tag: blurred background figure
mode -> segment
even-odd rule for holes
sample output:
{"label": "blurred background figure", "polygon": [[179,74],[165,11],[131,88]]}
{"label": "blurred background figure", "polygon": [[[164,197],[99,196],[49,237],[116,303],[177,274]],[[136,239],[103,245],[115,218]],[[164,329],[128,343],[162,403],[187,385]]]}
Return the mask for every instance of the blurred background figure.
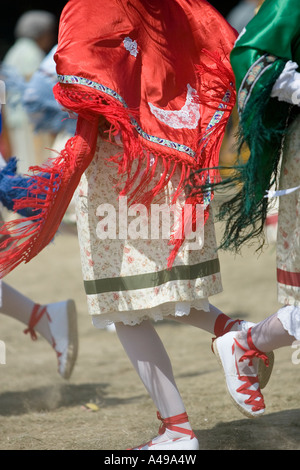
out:
{"label": "blurred background figure", "polygon": [[261,0],[241,0],[237,5],[230,10],[226,18],[229,23],[240,33],[247,24],[254,16],[257,8]]}
{"label": "blurred background figure", "polygon": [[[36,135],[50,135],[52,140],[47,151],[45,158],[54,157],[63,149],[67,140],[75,134],[77,119],[75,114],[71,115],[59,105],[54,96],[53,92],[53,88],[57,81],[56,65],[54,59],[54,55],[57,48],[57,43],[50,51],[42,61],[39,67],[26,84],[22,98],[22,104],[25,110]],[[74,200],[73,199],[64,217],[64,222],[75,226],[76,219],[75,214]]]}
{"label": "blurred background figure", "polygon": [[51,146],[53,137],[49,131],[35,134],[32,125],[22,104],[22,98],[26,84],[40,65],[45,56],[57,42],[57,19],[52,13],[41,10],[33,10],[25,13],[20,17],[16,24],[14,33],[15,41],[4,57],[1,69],[1,74],[6,86],[6,104],[3,111],[3,132],[7,137],[6,152],[3,156],[6,160],[13,156],[17,156],[19,160],[19,171],[23,173],[27,172],[29,166],[42,163],[49,154],[47,147]]}
{"label": "blurred background figure", "polygon": [[[22,104],[33,126],[36,133],[49,132],[53,137],[53,143],[52,147],[55,151],[59,151],[64,148],[65,142],[75,133],[77,116],[75,114],[71,115],[59,105],[54,96],[53,92],[53,88],[57,81],[56,65],[54,59],[54,55],[57,48],[57,43],[50,51],[42,61],[39,67],[27,83],[22,98]],[[52,155],[48,153],[48,157]]]}

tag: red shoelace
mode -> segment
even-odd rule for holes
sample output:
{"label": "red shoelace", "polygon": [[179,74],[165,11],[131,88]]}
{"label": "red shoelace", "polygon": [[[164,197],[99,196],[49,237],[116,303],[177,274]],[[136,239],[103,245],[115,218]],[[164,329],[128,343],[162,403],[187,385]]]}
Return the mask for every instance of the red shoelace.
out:
{"label": "red shoelace", "polygon": [[[35,341],[36,339],[37,341],[37,335],[34,329],[37,324],[41,319],[44,315],[46,315],[49,322],[51,322],[51,319],[47,310],[46,306],[42,307],[38,304],[35,304],[32,311],[28,326],[28,328],[24,330],[24,334],[30,333],[31,339]],[[52,346],[56,353],[58,358],[62,355],[62,353],[56,350],[56,343],[53,337],[52,338]]]}
{"label": "red shoelace", "polygon": [[37,340],[37,336],[35,331],[34,328],[41,319],[45,313],[48,317],[48,321],[52,321],[51,320],[47,311],[46,307],[42,307],[38,304],[35,304],[32,311],[28,326],[28,328],[24,330],[24,334],[30,333],[30,335],[32,340]]}
{"label": "red shoelace", "polygon": [[[157,412],[157,417],[162,423],[160,426],[158,433],[160,435],[164,434],[167,429],[179,432],[190,436],[190,439],[196,437],[193,431],[188,429],[183,428],[176,425],[184,423],[188,421],[188,417],[187,413],[183,413],[172,417],[166,418],[162,418],[159,412]],[[146,446],[150,447],[156,444],[152,440],[135,448],[137,449],[141,449]],[[178,437],[171,440],[175,441],[181,438]]]}
{"label": "red shoelace", "polygon": [[[248,400],[244,400],[245,404],[252,406],[252,411],[255,412],[259,411],[265,408],[264,398],[263,397],[260,390],[258,376],[254,376],[240,375],[237,360],[236,363],[236,368],[239,380],[245,383],[237,389],[238,393],[244,394],[249,396]],[[238,362],[242,362],[245,360],[249,360],[249,366],[253,366],[253,358],[257,358],[262,359],[267,367],[269,364],[269,360],[266,354],[256,348],[252,340],[251,331],[252,328],[250,328],[247,333],[247,341],[249,349],[244,348],[235,338],[234,341],[235,343],[232,347],[232,352],[234,355],[234,350],[235,344],[240,348],[244,353],[240,358]],[[255,384],[259,384],[258,385],[257,389],[250,389],[250,387],[255,386]]]}

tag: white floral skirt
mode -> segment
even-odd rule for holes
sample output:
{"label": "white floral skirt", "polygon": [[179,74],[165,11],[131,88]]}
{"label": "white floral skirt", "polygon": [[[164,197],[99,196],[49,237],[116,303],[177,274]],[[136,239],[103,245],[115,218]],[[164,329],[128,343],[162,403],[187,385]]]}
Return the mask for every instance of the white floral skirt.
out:
{"label": "white floral skirt", "polygon": [[[278,231],[277,238],[277,266],[278,298],[279,302],[283,304],[300,305],[300,189],[288,194],[279,197]],[[300,116],[298,116],[291,126],[285,144],[283,155],[283,160],[280,178],[280,189],[289,189],[294,188],[300,185]]]}
{"label": "white floral skirt", "polygon": [[[99,139],[94,158],[82,178],[76,194],[76,212],[84,285],[87,297],[88,310],[96,327],[103,328],[110,324],[117,322],[132,325],[137,324],[145,319],[160,320],[169,315],[188,315],[191,307],[201,310],[209,311],[208,297],[222,291],[219,262],[217,253],[215,233],[212,212],[205,226],[202,247],[195,250],[195,244],[185,243],[178,254],[171,269],[167,269],[167,261],[171,248],[163,234],[149,236],[151,223],[150,219],[135,216],[123,205],[121,207],[116,188],[118,181],[117,168],[112,164],[108,164],[106,157],[121,151],[117,145]],[[169,204],[180,175],[175,173],[163,197],[159,199],[158,204]]]}

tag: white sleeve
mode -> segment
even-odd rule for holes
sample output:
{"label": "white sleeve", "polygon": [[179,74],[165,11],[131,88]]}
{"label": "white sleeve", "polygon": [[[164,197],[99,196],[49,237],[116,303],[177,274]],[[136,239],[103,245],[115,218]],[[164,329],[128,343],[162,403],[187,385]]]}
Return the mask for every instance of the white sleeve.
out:
{"label": "white sleeve", "polygon": [[278,78],[274,85],[271,93],[271,97],[276,97],[279,101],[283,101],[287,102],[291,104],[300,106],[300,73],[296,72],[297,67],[298,69],[298,64],[289,60],[286,64],[284,69]]}

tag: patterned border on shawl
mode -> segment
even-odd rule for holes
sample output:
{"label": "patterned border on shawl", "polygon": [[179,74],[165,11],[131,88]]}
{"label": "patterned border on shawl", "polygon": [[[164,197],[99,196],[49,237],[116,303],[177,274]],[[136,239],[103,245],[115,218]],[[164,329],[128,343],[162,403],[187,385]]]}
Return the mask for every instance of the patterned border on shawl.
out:
{"label": "patterned border on shawl", "polygon": [[[87,86],[97,90],[110,96],[114,98],[120,102],[124,107],[128,109],[128,105],[125,101],[118,93],[106,86],[91,80],[81,77],[70,75],[58,75],[58,79],[60,83],[67,84],[77,84]],[[196,153],[189,147],[172,141],[147,134],[141,127],[134,118],[131,117],[132,124],[135,128],[141,137],[151,142],[182,152],[187,153],[190,157],[195,158]]]}
{"label": "patterned border on shawl", "polygon": [[245,76],[242,82],[238,92],[238,110],[240,114],[243,111],[251,95],[253,89],[255,85],[260,78],[272,65],[277,59],[277,57],[269,54],[264,54],[257,60],[252,64]]}
{"label": "patterned border on shawl", "polygon": [[[102,84],[96,82],[85,78],[71,75],[58,75],[58,82],[65,84],[77,84],[87,86],[97,90],[117,100],[128,110],[128,106],[124,99],[118,93]],[[141,137],[149,141],[187,154],[191,157],[195,159],[197,153],[189,147],[169,140],[151,135],[145,132],[134,118],[131,117],[132,124]],[[224,113],[221,109],[227,106],[222,103],[220,103],[219,107],[212,117],[208,125],[206,130],[212,129],[215,125],[219,123],[222,118]],[[228,102],[230,98],[230,92],[228,89],[222,101]],[[207,138],[208,134],[204,137]]]}

